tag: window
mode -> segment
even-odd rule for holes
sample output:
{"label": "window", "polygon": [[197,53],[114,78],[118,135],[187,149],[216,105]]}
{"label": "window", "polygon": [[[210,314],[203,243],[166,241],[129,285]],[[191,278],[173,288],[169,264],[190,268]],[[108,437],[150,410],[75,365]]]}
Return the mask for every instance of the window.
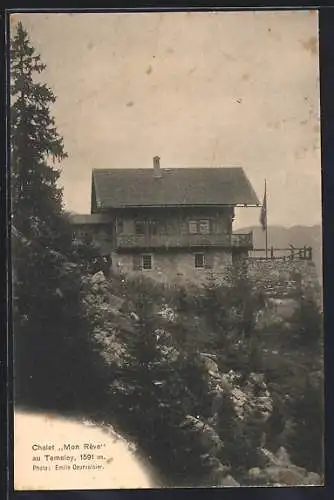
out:
{"label": "window", "polygon": [[189,233],[192,234],[209,234],[210,232],[210,221],[207,219],[203,220],[193,220],[189,221]]}
{"label": "window", "polygon": [[135,234],[140,235],[146,234],[145,233],[145,223],[142,221],[136,221],[135,224]]}
{"label": "window", "polygon": [[204,254],[195,254],[195,268],[204,268],[205,266],[205,261]]}
{"label": "window", "polygon": [[148,254],[142,254],[144,255],[138,254],[134,254],[133,257],[133,269],[136,271],[148,270],[152,269],[152,264],[153,258],[152,260],[152,255]]}
{"label": "window", "polygon": [[148,254],[144,255],[142,255],[142,269],[146,270],[151,269],[152,269],[152,256]]}
{"label": "window", "polygon": [[202,234],[209,234],[210,232],[210,227],[209,220],[201,220],[199,223],[199,232]]}
{"label": "window", "polygon": [[135,221],[135,234],[140,235],[157,235],[160,233],[162,225],[161,225],[160,221],[156,220],[151,220],[147,220]]}
{"label": "window", "polygon": [[192,234],[196,234],[198,232],[197,227],[197,221],[189,221],[189,233]]}
{"label": "window", "polygon": [[91,236],[90,232],[86,229],[80,228],[75,231],[75,237],[80,240],[84,241],[88,241],[91,237]]}

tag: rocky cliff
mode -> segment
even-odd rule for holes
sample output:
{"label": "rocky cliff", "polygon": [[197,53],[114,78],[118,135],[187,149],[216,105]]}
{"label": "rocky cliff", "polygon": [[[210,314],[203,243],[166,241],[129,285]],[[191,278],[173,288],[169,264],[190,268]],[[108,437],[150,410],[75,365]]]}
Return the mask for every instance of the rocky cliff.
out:
{"label": "rocky cliff", "polygon": [[[186,356],[173,337],[173,332],[179,334],[180,330],[189,327],[181,319],[182,311],[177,312],[172,304],[170,292],[164,298],[162,289],[156,290],[156,299],[150,310],[150,317],[142,330],[143,316],[136,300],[142,293],[144,284],[133,282],[120,282],[112,278],[107,281],[101,272],[84,280],[86,310],[95,324],[93,335],[103,359],[111,374],[109,398],[113,412],[119,405],[119,411],[135,430],[133,436],[138,435],[138,444],[151,452],[154,467],[159,457],[156,450],[164,444],[165,455],[163,466],[171,459],[171,470],[178,463],[172,480],[169,476],[167,486],[191,486],[187,482],[187,470],[192,462],[201,464],[198,470],[198,486],[283,485],[321,485],[323,480],[319,475],[292,463],[286,448],[282,446],[274,453],[268,448],[267,423],[274,413],[274,401],[265,376],[259,372],[252,372],[242,376],[238,370],[226,370],[224,362],[220,367],[214,354],[191,351]],[[248,272],[250,280],[265,291],[268,300],[279,297],[290,299],[300,287],[310,291],[314,283],[314,267],[306,262],[294,264],[286,263],[249,261]],[[202,384],[203,398],[207,403],[200,410],[198,396],[189,404],[198,389],[197,383]],[[144,371],[138,356],[148,347],[151,357],[145,358]],[[155,422],[147,436],[140,419],[146,419],[146,427]],[[188,370],[193,374],[189,380],[185,378]],[[194,378],[199,372],[201,377],[198,381]],[[148,295],[140,307],[145,307]],[[199,370],[192,363],[195,359]],[[150,418],[144,416],[150,410]],[[136,404],[137,392],[140,396]],[[204,322],[199,328],[205,328]],[[243,463],[240,469],[238,461]]]}

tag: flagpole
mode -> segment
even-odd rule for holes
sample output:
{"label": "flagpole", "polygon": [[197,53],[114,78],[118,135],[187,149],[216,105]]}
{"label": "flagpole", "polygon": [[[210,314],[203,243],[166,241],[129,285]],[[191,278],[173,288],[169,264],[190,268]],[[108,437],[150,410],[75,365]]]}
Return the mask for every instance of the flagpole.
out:
{"label": "flagpole", "polygon": [[265,201],[266,205],[265,216],[265,247],[266,261],[268,257],[268,230],[267,215],[268,211],[267,204],[267,187],[266,178],[265,180]]}
{"label": "flagpole", "polygon": [[262,204],[260,217],[260,221],[262,228],[263,231],[265,231],[265,259],[269,258],[268,257],[268,234],[267,213],[267,189],[266,178],[265,180],[264,191],[264,195]]}

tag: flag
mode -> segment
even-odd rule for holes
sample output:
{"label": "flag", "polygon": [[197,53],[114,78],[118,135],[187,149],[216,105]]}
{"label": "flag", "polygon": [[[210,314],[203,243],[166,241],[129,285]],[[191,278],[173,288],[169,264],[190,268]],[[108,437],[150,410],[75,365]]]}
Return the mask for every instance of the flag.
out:
{"label": "flag", "polygon": [[266,180],[265,182],[265,188],[263,201],[261,209],[260,220],[261,225],[264,232],[267,228],[267,199]]}

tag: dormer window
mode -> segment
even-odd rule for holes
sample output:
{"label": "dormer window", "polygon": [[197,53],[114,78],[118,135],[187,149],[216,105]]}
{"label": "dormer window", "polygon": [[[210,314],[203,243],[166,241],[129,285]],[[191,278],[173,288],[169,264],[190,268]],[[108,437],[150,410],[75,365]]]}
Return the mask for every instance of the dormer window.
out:
{"label": "dormer window", "polygon": [[199,220],[190,220],[189,223],[189,233],[192,234],[209,234],[210,232],[210,220],[206,219],[201,219]]}

